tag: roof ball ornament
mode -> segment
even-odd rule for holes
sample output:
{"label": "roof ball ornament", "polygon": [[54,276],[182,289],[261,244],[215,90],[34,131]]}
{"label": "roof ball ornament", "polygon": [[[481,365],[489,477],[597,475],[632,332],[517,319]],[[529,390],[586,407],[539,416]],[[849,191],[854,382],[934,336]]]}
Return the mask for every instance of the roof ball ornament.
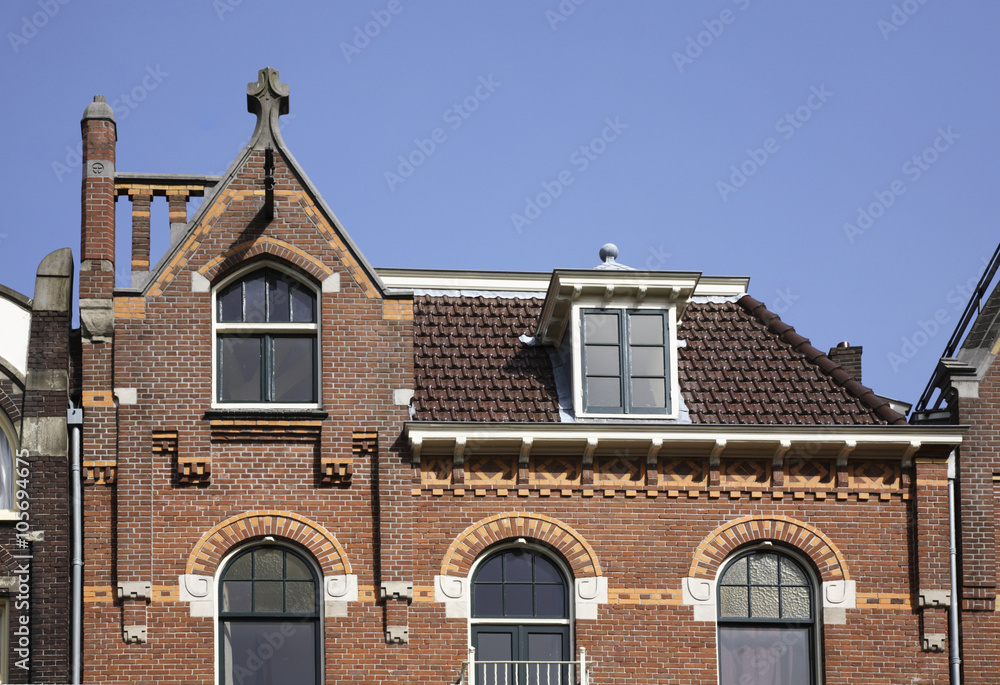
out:
{"label": "roof ball ornament", "polygon": [[612,243],[606,243],[601,247],[599,255],[602,262],[607,263],[614,263],[618,257],[619,251],[617,246]]}

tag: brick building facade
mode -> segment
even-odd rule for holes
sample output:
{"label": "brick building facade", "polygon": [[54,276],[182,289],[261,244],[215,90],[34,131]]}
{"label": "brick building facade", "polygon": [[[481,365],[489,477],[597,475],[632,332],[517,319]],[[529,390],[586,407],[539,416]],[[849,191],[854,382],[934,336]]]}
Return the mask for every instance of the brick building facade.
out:
{"label": "brick building facade", "polygon": [[67,488],[70,474],[68,425],[72,363],[70,358],[73,263],[69,247],[50,253],[38,266],[33,299],[0,285],[0,491],[0,670],[0,681],[16,683],[64,683],[68,680],[70,575],[70,501]]}
{"label": "brick building facade", "polygon": [[[115,169],[116,123],[100,97],[84,114],[84,207],[80,293],[85,494],[84,681],[99,683],[479,683],[571,681],[602,683],[886,683],[947,681],[948,456],[963,437],[959,427],[908,425],[903,415],[746,293],[747,279],[627,269],[607,245],[598,268],[541,273],[377,270],[369,265],[282,142],[277,119],[288,110],[288,88],[267,68],[248,86],[247,103],[258,122],[248,145],[222,177],[129,174]],[[132,205],[131,287],[115,288],[115,201]],[[150,252],[150,203],[169,202],[171,247],[155,265]],[[206,198],[190,218],[185,204],[192,195]]]}
{"label": "brick building facade", "polygon": [[1000,346],[1000,294],[996,277],[1000,256],[999,247],[987,268],[935,371],[915,409],[912,421],[918,424],[967,426],[968,430],[956,455],[953,474],[957,483],[958,554],[957,595],[953,600],[960,609],[958,617],[961,640],[962,682],[976,685],[995,682],[1000,655],[1000,621],[997,617],[998,573],[997,498],[1000,493],[1000,464],[996,432],[997,419],[1000,414],[1000,365],[995,362]]}

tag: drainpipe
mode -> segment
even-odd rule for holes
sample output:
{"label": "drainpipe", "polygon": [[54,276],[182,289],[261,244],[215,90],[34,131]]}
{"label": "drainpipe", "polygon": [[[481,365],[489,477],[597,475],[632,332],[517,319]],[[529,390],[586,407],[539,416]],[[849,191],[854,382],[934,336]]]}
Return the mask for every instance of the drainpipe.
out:
{"label": "drainpipe", "polygon": [[959,589],[957,573],[957,542],[956,497],[955,490],[957,450],[953,450],[949,456],[948,463],[949,538],[950,544],[950,587],[951,591],[949,617],[950,685],[961,685],[959,630],[959,610],[960,606]]}
{"label": "drainpipe", "polygon": [[70,430],[70,475],[71,519],[71,638],[70,651],[71,681],[72,685],[80,685],[82,660],[81,649],[82,642],[83,544],[81,450],[81,435],[83,420],[83,408],[72,407],[72,403],[67,412],[68,425]]}

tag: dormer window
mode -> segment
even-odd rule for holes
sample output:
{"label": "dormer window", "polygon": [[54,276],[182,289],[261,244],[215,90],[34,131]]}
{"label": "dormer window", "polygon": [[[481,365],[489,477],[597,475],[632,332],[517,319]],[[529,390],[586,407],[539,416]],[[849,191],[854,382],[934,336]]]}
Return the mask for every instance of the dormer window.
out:
{"label": "dormer window", "polygon": [[291,276],[271,268],[256,269],[219,289],[215,297],[216,380],[215,401],[220,404],[308,405],[318,403],[317,380],[317,296],[314,290]]}
{"label": "dormer window", "polygon": [[643,310],[582,310],[583,401],[585,413],[636,414],[669,414],[670,358],[667,344],[669,328],[668,312]]}

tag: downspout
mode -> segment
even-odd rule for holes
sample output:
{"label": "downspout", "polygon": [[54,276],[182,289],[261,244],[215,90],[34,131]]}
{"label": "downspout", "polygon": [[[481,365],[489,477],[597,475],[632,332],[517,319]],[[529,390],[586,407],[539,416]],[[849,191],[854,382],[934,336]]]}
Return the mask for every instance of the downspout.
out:
{"label": "downspout", "polygon": [[81,435],[83,420],[83,409],[72,407],[67,412],[68,425],[70,430],[70,470],[71,524],[71,617],[70,650],[71,684],[80,685],[81,679],[82,657],[81,653],[82,637],[83,555],[83,544],[81,450]]}
{"label": "downspout", "polygon": [[953,450],[949,456],[948,463],[949,540],[950,544],[950,591],[949,627],[950,675],[951,685],[961,685],[961,666],[959,635],[959,611],[960,603],[957,570],[957,533],[956,510],[956,496],[955,492],[957,450]]}

